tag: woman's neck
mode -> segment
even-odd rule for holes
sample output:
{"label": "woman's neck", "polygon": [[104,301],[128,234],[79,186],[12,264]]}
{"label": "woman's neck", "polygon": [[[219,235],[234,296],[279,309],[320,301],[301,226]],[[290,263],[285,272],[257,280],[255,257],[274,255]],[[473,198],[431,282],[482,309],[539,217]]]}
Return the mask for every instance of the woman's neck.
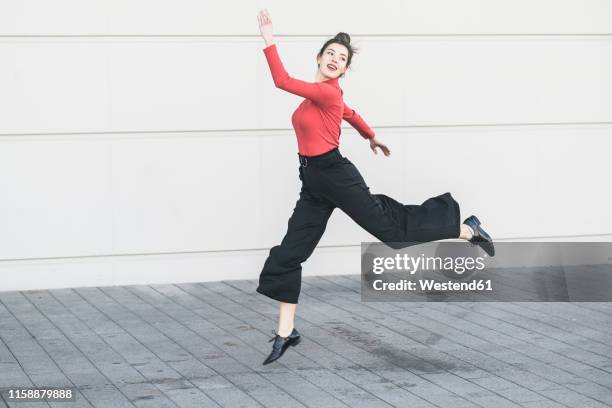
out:
{"label": "woman's neck", "polygon": [[322,71],[317,71],[316,75],[315,76],[315,82],[321,82],[333,79],[335,78],[331,78],[327,77],[320,72]]}

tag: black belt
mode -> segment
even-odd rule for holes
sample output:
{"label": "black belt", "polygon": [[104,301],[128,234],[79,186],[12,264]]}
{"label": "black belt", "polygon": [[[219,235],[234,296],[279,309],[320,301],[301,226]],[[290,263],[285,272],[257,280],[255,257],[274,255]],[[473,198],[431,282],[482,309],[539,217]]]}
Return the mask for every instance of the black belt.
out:
{"label": "black belt", "polygon": [[333,149],[320,155],[312,156],[308,156],[302,155],[298,153],[299,163],[300,161],[301,166],[305,167],[311,164],[319,164],[331,160],[335,159],[342,158],[342,156],[337,147]]}

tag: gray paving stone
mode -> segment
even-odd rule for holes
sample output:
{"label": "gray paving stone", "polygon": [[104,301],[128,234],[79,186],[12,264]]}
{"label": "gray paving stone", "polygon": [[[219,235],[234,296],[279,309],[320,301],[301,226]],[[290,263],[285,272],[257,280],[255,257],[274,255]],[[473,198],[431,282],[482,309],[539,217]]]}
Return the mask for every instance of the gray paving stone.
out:
{"label": "gray paving stone", "polygon": [[[393,356],[369,353],[363,342],[343,341],[331,331],[327,330],[327,334],[319,340],[323,342],[326,341],[341,342],[338,353],[357,362],[394,383],[405,388],[421,398],[439,406],[446,406],[469,407],[478,406],[447,390],[423,379],[403,367],[401,361],[394,360]],[[301,328],[304,321],[311,321],[322,326],[330,322],[328,312],[332,309],[322,313],[312,309],[320,306],[320,302],[315,302],[310,306],[307,294],[298,317]],[[254,296],[254,288],[257,283],[250,281],[242,281],[244,291],[242,296],[232,296],[236,299],[246,296]],[[274,311],[271,315],[277,314],[277,305],[272,302],[268,302],[260,296],[255,297],[263,302],[267,302]],[[227,285],[237,286],[239,281],[230,281]],[[333,324],[340,324],[341,320],[333,319]],[[219,285],[207,283],[200,286],[206,286]]]}
{"label": "gray paving stone", "polygon": [[522,407],[531,408],[561,408],[566,406],[550,400],[544,400],[542,401],[526,402],[522,404],[524,406]]}
{"label": "gray paving stone", "polygon": [[[420,407],[429,407],[433,405],[398,387],[392,387],[389,380],[364,367],[356,366],[354,362],[337,353],[331,348],[326,348],[321,345],[326,341],[319,336],[315,337],[311,336],[301,344],[305,347],[300,347],[297,352],[316,362],[322,366],[333,370],[337,375],[358,386],[368,391],[373,395],[390,404],[395,405],[401,402]],[[261,321],[253,310],[266,310],[270,305],[264,303],[260,305],[253,304],[261,301],[261,297],[256,297],[251,293],[243,293],[232,287],[237,284],[232,281],[232,285],[221,284],[221,285],[208,284],[206,288],[200,288],[201,293],[206,299],[210,299],[216,295],[227,295],[239,307],[235,309],[237,313],[252,322]],[[266,322],[262,322],[258,325],[262,330],[272,327],[277,323],[272,319],[266,317]],[[305,325],[299,324],[303,328],[307,327],[316,332],[318,328],[307,323]],[[368,406],[375,406],[370,396]],[[364,400],[352,402],[357,405],[361,404]],[[216,286],[216,290],[211,291],[211,286]],[[317,341],[311,343],[310,338]]]}
{"label": "gray paving stone", "polygon": [[[44,344],[50,339],[49,335],[53,335],[54,331],[48,327],[44,328],[44,318],[20,292],[0,292],[0,333],[3,361],[6,359],[13,364],[7,366],[0,376],[0,387],[16,387],[72,386],[76,385],[57,362],[63,359],[61,354],[53,356],[53,348],[45,348]],[[56,406],[59,402],[8,402],[8,406],[33,406]],[[78,387],[73,406],[90,407],[91,405]]]}
{"label": "gray paving stone", "polygon": [[[277,325],[278,303],[255,292],[256,280],[247,280],[168,285],[148,285],[0,292],[0,386],[73,385],[79,390],[76,404],[35,402],[6,403],[0,399],[0,407],[284,407],[516,407],[539,408],[612,406],[612,305],[606,303],[468,302],[416,302],[394,303],[361,302],[359,276],[304,277],[296,324],[303,334],[303,342],[272,365],[260,365],[270,349],[268,341]],[[528,298],[530,290],[508,276],[502,282]]]}
{"label": "gray paving stone", "polygon": [[[517,375],[513,380],[522,386],[535,390],[544,385],[543,389],[556,389],[563,384],[577,392],[576,399],[580,397],[582,380],[574,375],[570,375],[562,370],[557,370],[549,365],[540,364],[535,360],[527,358],[513,351],[505,358],[513,357],[514,361],[509,359],[513,366],[529,370],[536,375]],[[434,308],[443,309],[447,312],[456,307],[454,303],[426,303],[426,307],[419,309],[420,313],[435,318],[427,320],[416,314],[411,314],[405,319],[410,322],[416,322],[424,328],[431,324],[436,319],[449,324],[464,325],[466,320],[470,315],[469,311],[464,310],[462,315],[457,314],[455,319],[449,319],[440,314],[433,316],[431,314]],[[359,286],[359,277],[351,276],[343,276],[341,277],[329,277],[321,278],[322,280],[342,282],[347,284],[346,288],[353,291],[340,291],[336,296],[348,296],[352,292],[356,296]],[[479,338],[465,338],[464,344],[477,344],[479,349],[487,353],[490,349],[483,343],[479,343]],[[607,402],[606,388],[589,393],[596,399]],[[482,327],[470,328],[470,334],[480,338],[486,332]],[[371,307],[384,309],[387,303],[368,302]],[[442,334],[446,333],[446,328],[435,323],[433,327],[438,333]],[[561,384],[551,384],[547,381],[547,377],[559,380]],[[461,339],[456,332],[447,333],[450,338]],[[496,342],[501,337],[497,334],[488,338]],[[404,305],[408,308],[415,303],[396,303],[396,305]],[[504,358],[504,354],[495,353],[496,358]],[[497,371],[501,375],[505,375],[505,371]],[[515,350],[520,351],[520,343]],[[317,285],[320,285],[320,280],[317,280]],[[588,384],[592,387],[598,385]]]}

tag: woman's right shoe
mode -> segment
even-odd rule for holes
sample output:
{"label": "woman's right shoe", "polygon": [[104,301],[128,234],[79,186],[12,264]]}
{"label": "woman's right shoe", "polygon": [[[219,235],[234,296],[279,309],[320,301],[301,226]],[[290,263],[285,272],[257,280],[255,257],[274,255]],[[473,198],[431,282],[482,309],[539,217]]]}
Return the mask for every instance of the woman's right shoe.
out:
{"label": "woman's right shoe", "polygon": [[477,245],[481,247],[489,256],[494,256],[495,252],[493,241],[489,234],[480,226],[481,222],[479,220],[475,215],[472,215],[463,221],[463,223],[469,226],[474,232],[472,238],[468,240],[473,246]]}
{"label": "woman's right shoe", "polygon": [[282,356],[289,346],[296,346],[301,341],[301,337],[298,331],[294,328],[288,337],[282,337],[277,334],[269,340],[269,342],[274,341],[272,348],[272,352],[270,354],[263,363],[264,366],[276,360]]}

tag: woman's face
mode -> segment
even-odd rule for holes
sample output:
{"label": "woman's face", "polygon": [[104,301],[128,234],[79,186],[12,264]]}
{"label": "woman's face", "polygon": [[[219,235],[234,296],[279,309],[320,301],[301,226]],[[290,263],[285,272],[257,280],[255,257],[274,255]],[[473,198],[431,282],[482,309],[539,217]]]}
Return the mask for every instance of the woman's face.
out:
{"label": "woman's face", "polygon": [[319,69],[322,75],[330,79],[337,78],[347,70],[348,49],[345,46],[337,43],[330,43],[321,56],[317,58],[317,62],[319,65]]}

